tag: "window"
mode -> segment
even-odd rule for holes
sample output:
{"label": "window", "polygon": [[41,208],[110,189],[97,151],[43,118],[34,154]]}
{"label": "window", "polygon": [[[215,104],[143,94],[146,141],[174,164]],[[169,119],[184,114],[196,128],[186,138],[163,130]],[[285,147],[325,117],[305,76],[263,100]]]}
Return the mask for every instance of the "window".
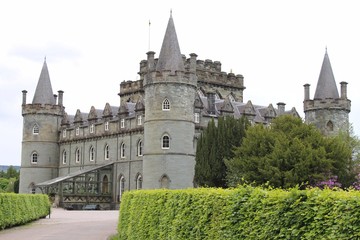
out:
{"label": "window", "polygon": [[62,154],[62,158],[63,164],[66,164],[67,162],[67,154],[65,150],[64,150]]}
{"label": "window", "polygon": [[95,128],[93,123],[92,125],[91,123],[90,128],[90,133],[94,133],[94,128]]}
{"label": "window", "polygon": [[328,123],[326,125],[327,130],[329,131],[333,131],[334,127],[333,123],[331,122],[333,121],[328,121]]}
{"label": "window", "polygon": [[78,163],[80,162],[80,150],[78,147],[75,152],[75,162]]}
{"label": "window", "polygon": [[163,175],[160,180],[160,188],[163,188],[168,189],[170,184],[170,181],[167,175]]}
{"label": "window", "polygon": [[33,152],[31,156],[31,163],[33,164],[37,164],[38,162],[38,156],[37,152]]}
{"label": "window", "polygon": [[109,160],[109,145],[106,145],[104,151],[104,156],[105,160]]}
{"label": "window", "polygon": [[125,188],[125,180],[124,176],[121,176],[120,178],[120,182],[119,187],[120,185],[119,194],[119,201],[120,201],[124,192]]}
{"label": "window", "polygon": [[143,154],[143,150],[142,147],[143,149],[142,142],[140,139],[137,146],[137,154],[138,156],[142,156]]}
{"label": "window", "polygon": [[36,123],[33,127],[33,133],[34,135],[38,135],[39,133],[39,127]]}
{"label": "window", "polygon": [[106,124],[104,125],[105,131],[108,131],[109,129],[109,122],[108,121],[104,123]]}
{"label": "window", "polygon": [[121,119],[121,128],[124,128],[125,126],[125,119]]}
{"label": "window", "polygon": [[121,158],[125,158],[125,143],[122,143],[120,149],[120,156]]}
{"label": "window", "polygon": [[170,109],[170,103],[168,99],[167,98],[165,99],[164,100],[162,104],[162,110],[167,111],[171,110]]}
{"label": "window", "polygon": [[94,161],[95,159],[95,152],[94,147],[91,147],[90,150],[89,155],[89,159],[90,161]]}
{"label": "window", "polygon": [[102,185],[102,193],[109,193],[109,183],[107,175],[106,174],[103,178]]}
{"label": "window", "polygon": [[77,137],[79,134],[79,127],[76,128],[76,133],[75,133]]}
{"label": "window", "polygon": [[139,173],[136,179],[136,188],[137,190],[142,189],[142,175],[140,174]]}
{"label": "window", "polygon": [[63,138],[66,138],[66,135],[67,133],[65,128],[63,131]]}
{"label": "window", "polygon": [[199,113],[195,113],[194,116],[194,121],[195,123],[199,123],[200,121],[200,117]]}
{"label": "window", "polygon": [[162,149],[169,149],[170,147],[170,139],[168,135],[164,135],[162,138]]}
{"label": "window", "polygon": [[140,114],[137,119],[137,125],[142,125],[142,117]]}

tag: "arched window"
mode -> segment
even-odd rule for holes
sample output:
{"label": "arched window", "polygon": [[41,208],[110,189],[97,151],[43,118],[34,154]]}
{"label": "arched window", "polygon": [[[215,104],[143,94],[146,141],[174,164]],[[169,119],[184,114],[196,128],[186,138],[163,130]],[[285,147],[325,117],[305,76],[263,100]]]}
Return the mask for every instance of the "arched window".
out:
{"label": "arched window", "polygon": [[136,182],[136,188],[137,190],[142,189],[142,183],[143,179],[142,181],[142,175],[140,173],[137,175]]}
{"label": "arched window", "polygon": [[110,153],[109,149],[109,145],[106,145],[104,151],[104,156],[105,160],[109,160],[109,156],[110,155],[109,151]]}
{"label": "arched window", "polygon": [[170,109],[170,101],[166,98],[165,98],[162,104],[162,110],[167,111],[171,110]]}
{"label": "arched window", "polygon": [[168,176],[166,174],[162,176],[160,180],[160,188],[163,188],[168,189],[170,184],[170,180]]}
{"label": "arched window", "polygon": [[162,149],[169,149],[170,147],[170,139],[168,135],[164,135],[162,138]]}
{"label": "arched window", "polygon": [[89,153],[89,159],[90,161],[94,161],[95,159],[95,150],[93,146],[91,146]]}
{"label": "arched window", "polygon": [[78,163],[80,162],[80,150],[78,147],[75,152],[75,162]]}
{"label": "arched window", "polygon": [[36,123],[33,127],[33,133],[34,135],[38,135],[39,133],[39,127]]}
{"label": "arched window", "polygon": [[119,201],[120,201],[125,190],[125,180],[124,176],[122,176],[120,177],[119,186]]}
{"label": "arched window", "polygon": [[31,155],[31,163],[33,164],[37,164],[38,162],[38,153],[37,152],[33,152]]}
{"label": "arched window", "polygon": [[67,162],[67,152],[64,150],[62,154],[62,160],[63,164],[66,164]]}
{"label": "arched window", "polygon": [[333,131],[334,126],[333,125],[332,121],[328,121],[326,127],[328,131]]}
{"label": "arched window", "polygon": [[143,147],[142,142],[143,141],[139,140],[137,146],[137,154],[138,156],[142,156],[143,154]]}
{"label": "arched window", "polygon": [[109,130],[109,123],[110,122],[106,121],[104,127],[106,132],[107,131]]}
{"label": "arched window", "polygon": [[120,149],[120,156],[121,158],[125,158],[125,143],[122,143]]}

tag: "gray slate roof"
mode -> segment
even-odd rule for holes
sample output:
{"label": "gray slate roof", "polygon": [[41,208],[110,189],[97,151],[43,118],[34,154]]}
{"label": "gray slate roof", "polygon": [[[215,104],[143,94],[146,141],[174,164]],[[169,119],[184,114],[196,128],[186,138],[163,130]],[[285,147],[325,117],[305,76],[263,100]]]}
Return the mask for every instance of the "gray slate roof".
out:
{"label": "gray slate roof", "polygon": [[321,99],[332,98],[334,99],[339,98],[339,95],[336,84],[332,69],[328,55],[326,50],[325,54],[321,69],[314,97],[314,99]]}
{"label": "gray slate roof", "polygon": [[181,53],[173,20],[172,16],[170,16],[167,27],[165,35],[163,41],[159,57],[156,67],[157,72],[158,71],[169,70],[173,73],[175,73],[175,71],[184,71],[185,69]]}
{"label": "gray slate roof", "polygon": [[55,101],[54,96],[52,89],[51,83],[47,66],[46,61],[44,61],[44,62],[39,79],[35,92],[32,104],[51,104],[56,105]]}

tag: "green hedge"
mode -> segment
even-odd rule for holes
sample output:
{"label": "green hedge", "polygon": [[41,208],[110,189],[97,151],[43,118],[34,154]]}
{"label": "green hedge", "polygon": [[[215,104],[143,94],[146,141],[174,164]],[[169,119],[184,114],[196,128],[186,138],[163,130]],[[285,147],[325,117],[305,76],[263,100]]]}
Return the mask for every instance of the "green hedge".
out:
{"label": "green hedge", "polygon": [[0,230],[6,228],[13,226],[19,225],[47,216],[49,213],[50,207],[50,203],[47,195],[33,194],[24,194],[4,193],[0,193]]}
{"label": "green hedge", "polygon": [[360,239],[360,192],[352,190],[347,191],[327,189],[323,190],[317,189],[302,190],[294,189],[288,190],[255,188],[248,186],[242,186],[238,188],[229,190],[221,189],[156,190],[129,191],[124,194],[120,208],[119,225],[118,224],[119,239],[134,239],[138,240],[145,239]]}

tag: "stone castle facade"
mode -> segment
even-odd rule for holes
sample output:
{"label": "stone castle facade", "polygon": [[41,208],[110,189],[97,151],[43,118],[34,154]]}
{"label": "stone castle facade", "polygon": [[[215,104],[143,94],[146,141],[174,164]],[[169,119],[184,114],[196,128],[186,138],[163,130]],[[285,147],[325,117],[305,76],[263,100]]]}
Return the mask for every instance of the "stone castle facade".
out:
{"label": "stone castle facade", "polygon": [[[181,54],[172,16],[170,17],[159,56],[155,59],[155,53],[151,51],[147,53],[147,59],[140,62],[139,81],[125,81],[120,84],[120,106],[110,106],[107,102],[102,110],[92,107],[88,113],[84,113],[79,110],[73,115],[68,115],[63,104],[64,91],[58,91],[58,95],[53,95],[47,64],[44,62],[32,103],[27,103],[27,91],[23,91],[22,113],[23,117],[23,129],[22,156],[20,178],[20,193],[39,192],[53,193],[59,196],[60,205],[93,203],[117,205],[124,191],[134,189],[148,189],[163,188],[176,189],[193,187],[196,145],[197,138],[212,118],[229,115],[236,117],[246,116],[253,124],[268,124],[276,117],[283,114],[299,116],[295,108],[285,111],[285,103],[278,103],[276,108],[271,104],[264,106],[255,105],[251,101],[243,102],[244,80],[243,75],[223,72],[219,61],[197,59],[197,55],[193,53],[187,58]],[[309,100],[308,85],[306,85],[304,106],[307,122],[313,122],[320,127],[326,121],[327,128],[330,117],[335,131],[338,127],[338,121],[348,121],[347,114],[350,110],[350,104],[334,120],[332,116],[337,107],[330,111],[324,105],[329,104],[350,103],[346,98],[331,100]],[[321,114],[325,120],[314,122]]]}

